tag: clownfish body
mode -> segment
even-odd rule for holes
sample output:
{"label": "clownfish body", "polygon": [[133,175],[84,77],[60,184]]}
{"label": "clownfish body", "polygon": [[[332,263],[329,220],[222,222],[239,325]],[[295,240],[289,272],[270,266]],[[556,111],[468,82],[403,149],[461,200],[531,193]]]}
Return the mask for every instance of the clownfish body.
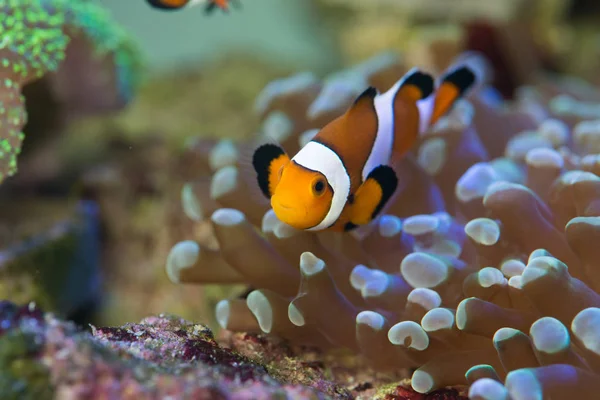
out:
{"label": "clownfish body", "polygon": [[205,10],[208,14],[213,11],[217,8],[219,8],[224,11],[228,11],[231,0],[146,0],[152,7],[164,10],[177,10],[202,4],[206,4]]}
{"label": "clownfish body", "polygon": [[398,178],[390,163],[409,151],[421,132],[448,112],[455,102],[477,83],[480,78],[474,68],[465,63],[454,68],[443,76],[437,90],[432,76],[415,68],[410,71],[385,93],[379,94],[373,86],[365,90],[345,113],[325,126],[291,159],[279,145],[265,144],[256,149],[253,158],[253,165],[261,191],[270,201],[274,212],[281,221],[297,229],[315,231],[325,230],[350,231],[375,219],[395,192],[398,185]]}

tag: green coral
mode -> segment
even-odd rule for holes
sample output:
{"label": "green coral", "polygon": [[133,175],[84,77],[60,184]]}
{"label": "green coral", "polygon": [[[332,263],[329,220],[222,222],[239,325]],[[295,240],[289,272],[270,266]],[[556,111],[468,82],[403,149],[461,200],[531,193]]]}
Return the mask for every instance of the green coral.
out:
{"label": "green coral", "polygon": [[139,83],[141,66],[141,58],[133,41],[122,28],[115,23],[105,9],[93,2],[85,0],[0,0],[0,71],[0,183],[5,178],[15,174],[17,167],[16,158],[20,151],[24,136],[21,130],[27,121],[23,98],[20,91],[22,85],[47,73],[58,69],[65,58],[65,51],[72,36],[81,34],[90,41],[97,57],[112,56],[120,96],[127,101]]}
{"label": "green coral", "polygon": [[45,3],[59,5],[65,11],[67,28],[79,30],[93,42],[96,55],[101,57],[107,54],[112,54],[117,76],[117,82],[120,95],[128,101],[131,97],[135,89],[139,86],[142,76],[141,72],[143,63],[135,42],[123,28],[116,24],[106,9],[100,7],[97,3],[87,0],[41,0]]}
{"label": "green coral", "polygon": [[0,391],[3,399],[21,399],[25,400],[32,399],[49,399],[53,398],[53,388],[50,384],[50,377],[47,369],[33,357],[40,351],[42,346],[33,333],[29,333],[17,330],[12,330],[0,336],[0,369],[2,372],[0,375]]}
{"label": "green coral", "polygon": [[0,13],[3,17],[0,23],[0,32],[2,75],[12,75],[12,79],[21,84],[30,79],[42,76],[45,72],[56,70],[65,57],[64,53],[69,40],[62,30],[65,22],[64,15],[56,9],[44,7],[44,2],[33,0],[0,0]]}

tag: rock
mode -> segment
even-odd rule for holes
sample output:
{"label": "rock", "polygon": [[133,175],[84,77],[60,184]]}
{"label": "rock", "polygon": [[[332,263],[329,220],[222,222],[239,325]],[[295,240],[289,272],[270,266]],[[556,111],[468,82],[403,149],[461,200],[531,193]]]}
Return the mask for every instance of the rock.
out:
{"label": "rock", "polygon": [[72,323],[59,320],[52,315],[42,313],[34,304],[19,306],[9,302],[0,302],[0,391],[5,399],[83,398],[88,399],[120,398],[171,399],[189,398],[200,399],[276,399],[282,398],[325,399],[342,397],[327,395],[316,388],[283,381],[272,376],[265,366],[235,351],[218,345],[208,327],[175,317],[162,315],[146,318],[138,324],[127,324],[121,327],[92,327],[91,332],[83,330]]}

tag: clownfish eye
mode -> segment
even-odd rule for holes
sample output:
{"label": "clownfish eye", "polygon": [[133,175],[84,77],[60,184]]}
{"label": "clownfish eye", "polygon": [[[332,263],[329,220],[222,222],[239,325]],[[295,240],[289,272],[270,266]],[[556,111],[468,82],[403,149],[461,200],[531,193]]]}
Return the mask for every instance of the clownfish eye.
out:
{"label": "clownfish eye", "polygon": [[326,183],[324,179],[320,178],[314,182],[312,187],[313,191],[313,192],[316,196],[320,196],[324,194],[326,186]]}

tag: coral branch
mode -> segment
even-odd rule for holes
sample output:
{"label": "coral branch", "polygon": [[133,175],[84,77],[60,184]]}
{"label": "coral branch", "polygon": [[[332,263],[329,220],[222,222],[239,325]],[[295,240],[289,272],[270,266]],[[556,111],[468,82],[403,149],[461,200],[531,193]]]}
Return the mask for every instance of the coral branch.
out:
{"label": "coral branch", "polygon": [[[63,63],[72,61],[66,55],[70,47],[82,46],[87,54],[87,63],[94,64],[90,59],[101,60],[99,69],[108,66],[109,71],[103,74],[113,78],[115,102],[108,98],[98,103],[95,99],[87,106],[101,110],[119,108],[130,99],[138,79],[140,63],[139,56],[127,34],[112,21],[106,11],[95,3],[81,0],[68,1],[58,0],[8,0],[0,3],[0,14],[4,17],[0,23],[0,76],[2,83],[0,90],[0,182],[16,173],[18,156],[24,136],[21,130],[27,121],[21,89],[26,84],[51,72],[56,72],[51,78],[51,87],[62,102],[72,104],[74,109],[83,109],[84,101],[72,97],[81,87],[69,92],[68,85],[74,88],[73,82],[77,77],[72,74],[66,80]],[[95,79],[87,79],[85,84],[90,85],[89,92],[96,92],[97,98],[107,87],[106,82],[94,87]]]}

